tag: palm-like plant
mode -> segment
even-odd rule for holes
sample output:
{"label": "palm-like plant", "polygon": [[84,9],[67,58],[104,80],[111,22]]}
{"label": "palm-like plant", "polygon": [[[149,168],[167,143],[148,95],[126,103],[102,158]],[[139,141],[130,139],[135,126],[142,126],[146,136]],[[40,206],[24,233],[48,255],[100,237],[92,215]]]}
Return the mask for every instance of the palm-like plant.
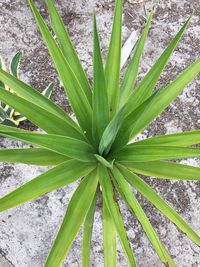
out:
{"label": "palm-like plant", "polygon": [[7,126],[0,126],[0,135],[32,144],[35,148],[23,149],[0,149],[0,160],[6,162],[16,162],[54,167],[0,199],[0,211],[6,210],[82,178],[75,192],[70,201],[62,224],[45,264],[46,267],[55,267],[61,265],[75,238],[82,224],[84,224],[82,255],[82,267],[90,266],[90,248],[97,191],[101,192],[103,201],[103,218],[104,260],[105,266],[116,267],[116,236],[118,236],[130,266],[136,266],[134,255],[129,243],[120,210],[114,194],[118,192],[141,224],[160,259],[165,266],[176,266],[136,198],[129,185],[131,185],[157,208],[196,244],[200,246],[200,237],[169,204],[164,201],[138,174],[162,178],[184,180],[200,180],[200,168],[173,163],[168,160],[200,156],[200,150],[191,146],[200,142],[200,131],[195,131],[159,136],[140,141],[129,142],[156,118],[197,75],[200,71],[200,59],[193,63],[172,82],[165,87],[154,92],[155,86],[172,53],[190,21],[190,17],[139,84],[135,83],[137,77],[140,59],[150,26],[153,12],[151,12],[141,37],[138,41],[132,58],[126,70],[124,78],[120,81],[121,36],[122,16],[122,0],[116,0],[116,4],[111,38],[106,63],[104,68],[102,60],[95,15],[94,20],[93,86],[90,85],[67,33],[64,24],[55,7],[52,0],[46,0],[47,5],[51,19],[51,24],[57,39],[54,39],[32,0],[28,0],[44,40],[57,70],[78,122],[74,122],[63,110],[28,85],[1,69],[0,74],[0,80],[8,86],[13,91],[0,90],[0,99],[18,111],[48,134],[35,133]]}

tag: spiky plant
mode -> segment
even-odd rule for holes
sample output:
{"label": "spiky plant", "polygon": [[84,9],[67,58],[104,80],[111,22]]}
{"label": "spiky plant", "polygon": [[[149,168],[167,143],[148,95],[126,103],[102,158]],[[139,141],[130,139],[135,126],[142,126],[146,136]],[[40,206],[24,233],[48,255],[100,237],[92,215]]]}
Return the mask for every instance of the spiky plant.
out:
{"label": "spiky plant", "polygon": [[[0,124],[16,127],[18,126],[20,122],[21,122],[27,119],[26,118],[9,105],[7,105],[0,101]],[[18,78],[18,72],[21,60],[21,53],[17,52],[12,59],[11,62],[9,70],[11,74],[17,78]],[[42,93],[45,97],[50,98],[53,90],[53,83],[50,83],[47,87]],[[4,83],[0,80],[0,88],[3,89],[7,90],[12,93],[12,90]],[[7,70],[6,66],[2,57],[0,57],[0,69],[3,69],[4,71],[8,71]]]}
{"label": "spiky plant", "polygon": [[190,17],[138,85],[136,82],[141,55],[150,26],[153,12],[149,16],[144,30],[135,48],[134,54],[127,68],[124,78],[120,81],[121,34],[122,20],[122,0],[116,0],[116,4],[111,38],[106,63],[104,68],[102,60],[95,15],[94,20],[93,85],[90,85],[67,33],[64,24],[55,7],[52,0],[46,1],[50,16],[52,27],[57,38],[54,39],[32,0],[28,0],[44,40],[57,70],[77,120],[77,124],[59,107],[28,85],[4,71],[0,69],[0,80],[8,86],[13,91],[0,90],[0,99],[21,113],[47,133],[31,132],[6,126],[0,126],[0,135],[31,144],[36,147],[27,149],[0,149],[0,160],[6,162],[24,163],[36,165],[46,165],[54,167],[0,199],[0,212],[9,209],[80,179],[80,183],[70,201],[62,224],[45,264],[46,267],[56,267],[61,265],[83,223],[82,267],[90,266],[90,248],[97,191],[102,195],[103,203],[103,222],[104,260],[105,266],[112,267],[116,266],[116,236],[118,236],[130,266],[136,266],[134,255],[127,237],[122,216],[115,195],[117,191],[139,221],[164,266],[176,266],[157,234],[131,189],[130,185],[138,191],[170,220],[196,244],[200,246],[200,237],[169,204],[156,193],[138,174],[162,178],[182,180],[200,180],[200,168],[174,163],[169,160],[200,156],[200,150],[191,146],[200,142],[200,131],[194,131],[153,137],[145,140],[129,142],[154,120],[200,72],[200,59],[196,61],[180,74],[174,81],[158,90],[154,91],[155,86],[172,53],[190,21]]}

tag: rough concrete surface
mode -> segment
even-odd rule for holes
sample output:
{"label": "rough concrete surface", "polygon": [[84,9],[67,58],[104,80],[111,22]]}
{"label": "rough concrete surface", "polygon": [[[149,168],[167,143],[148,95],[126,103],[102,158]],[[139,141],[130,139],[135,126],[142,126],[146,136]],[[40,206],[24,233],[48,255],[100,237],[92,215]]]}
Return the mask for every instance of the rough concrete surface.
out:
{"label": "rough concrete surface", "polygon": [[[72,184],[67,187],[53,192],[21,206],[0,214],[0,267],[14,266],[19,267],[42,267],[44,262],[63,217],[68,202],[77,184]],[[158,85],[169,83],[177,74],[200,55],[200,0],[163,0],[145,1],[145,4],[132,4],[124,0],[123,23],[123,41],[127,38],[133,30],[140,33],[145,21],[144,16],[154,5],[155,14],[148,41],[143,56],[139,77],[141,78],[190,14],[195,11],[190,27],[173,55]],[[57,76],[40,36],[26,0],[0,0],[0,54],[9,62],[13,54],[19,50],[23,53],[23,61],[21,65],[21,78],[30,83],[40,90],[44,88],[51,81],[55,82],[56,86],[53,99],[70,113],[70,109],[57,80]],[[77,49],[88,74],[91,78],[92,70],[91,66],[92,44],[92,13],[95,6],[97,13],[98,25],[101,36],[104,55],[107,48],[111,26],[112,13],[114,4],[114,0],[57,0],[56,2],[69,29],[73,42]],[[180,131],[197,129],[200,116],[200,76],[191,83],[170,107],[143,133],[143,137]],[[139,200],[164,243],[168,248],[178,267],[200,267],[200,249],[195,245],[170,222],[138,194]],[[200,234],[200,182],[158,180],[151,178],[145,178],[190,224]],[[125,220],[128,233],[139,267],[158,267],[162,266],[159,260],[138,223],[131,215],[122,202],[121,207]],[[21,164],[0,164],[0,196],[4,195],[47,169],[43,167],[26,166]],[[101,202],[99,198],[96,214],[92,246],[92,266],[99,267],[103,266],[103,252],[101,218]],[[81,234],[79,234],[73,245],[68,257],[63,265],[72,267],[81,266],[80,258],[81,252]],[[26,147],[19,142],[1,139],[0,143],[1,147]],[[118,251],[119,267],[128,266],[120,245]],[[35,0],[43,16],[47,19],[47,12],[43,0]],[[200,161],[196,159],[180,161],[195,166],[200,166]],[[22,126],[29,129],[33,126],[27,122]]]}

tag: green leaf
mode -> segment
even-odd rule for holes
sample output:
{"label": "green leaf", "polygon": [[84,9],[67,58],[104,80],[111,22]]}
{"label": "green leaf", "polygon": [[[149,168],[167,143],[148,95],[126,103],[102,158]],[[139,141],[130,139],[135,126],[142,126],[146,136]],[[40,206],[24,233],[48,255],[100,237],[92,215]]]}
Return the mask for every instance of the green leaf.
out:
{"label": "green leaf", "polygon": [[95,158],[104,166],[108,168],[112,169],[113,167],[114,160],[111,162],[108,161],[104,158],[97,154],[94,154]]}
{"label": "green leaf", "polygon": [[116,236],[116,230],[115,225],[113,221],[112,217],[106,205],[105,200],[103,200],[103,232],[104,252],[104,266],[107,267],[116,267],[117,263],[117,255]]}
{"label": "green leaf", "polygon": [[134,257],[126,232],[123,221],[118,204],[115,198],[115,194],[114,193],[112,184],[107,170],[104,166],[100,165],[99,164],[98,171],[99,179],[102,190],[103,198],[115,224],[116,229],[123,249],[126,254],[128,260],[130,264],[130,266],[135,267],[136,265]]}
{"label": "green leaf", "polygon": [[61,17],[56,9],[55,5],[54,5],[52,0],[46,0],[46,2],[51,20],[51,24],[58,40],[60,45],[61,50],[63,53],[72,70],[76,76],[77,79],[82,87],[87,98],[90,104],[92,104],[92,94],[91,90],[90,85],[87,78],[76,52],[70,39],[68,32],[65,27],[64,23]]}
{"label": "green leaf", "polygon": [[148,200],[158,209],[171,221],[182,231],[195,243],[199,246],[200,246],[200,237],[183,219],[168,203],[164,200],[146,183],[136,175],[129,171],[121,165],[117,164],[119,165],[117,165],[123,175],[130,184],[138,191]]}
{"label": "green leaf", "polygon": [[186,180],[200,180],[200,168],[186,165],[169,162],[159,161],[151,161],[147,163],[145,162],[123,162],[123,165],[135,172],[143,175],[156,177],[157,178],[171,179]]}
{"label": "green leaf", "polygon": [[64,86],[65,91],[70,101],[72,108],[81,127],[85,131],[88,138],[92,141],[92,133],[91,129],[92,121],[92,111],[91,106],[81,86],[69,64],[65,58],[62,52],[51,34],[42,17],[39,13],[34,4],[32,0],[28,0],[35,18],[44,40],[51,56],[59,75]]}
{"label": "green leaf", "polygon": [[151,161],[173,159],[179,159],[193,157],[200,157],[200,149],[194,148],[177,147],[173,146],[172,147],[168,146],[144,146],[136,146],[133,144],[127,146],[117,153],[116,158],[118,161],[135,162],[142,162]]}
{"label": "green leaf", "polygon": [[133,193],[131,189],[126,181],[123,176],[116,167],[112,171],[116,187],[119,192],[124,200],[128,205],[133,214],[136,216],[145,232],[157,254],[164,265],[168,265],[174,267],[176,267],[167,250],[162,243],[159,238],[159,237],[154,229],[151,224],[148,218]]}
{"label": "green leaf", "polygon": [[147,146],[153,145],[172,146],[181,146],[186,147],[184,146],[189,146],[200,143],[200,130],[195,130],[197,131],[184,132],[172,134],[157,136],[143,140],[139,141],[134,143],[134,145],[149,145]]}
{"label": "green leaf", "polygon": [[0,99],[4,102],[10,105],[15,109],[22,114],[31,121],[45,131],[49,133],[58,134],[64,135],[80,139],[85,140],[85,138],[83,134],[74,127],[66,122],[66,121],[62,119],[42,108],[16,95],[11,93],[6,90],[0,90]]}
{"label": "green leaf", "polygon": [[46,172],[33,179],[12,192],[8,194],[0,199],[0,212],[14,207],[35,198],[64,186],[75,181],[76,180],[81,177],[88,174],[95,167],[93,164],[80,162],[76,160],[70,160]]}
{"label": "green leaf", "polygon": [[73,120],[69,117],[67,113],[58,106],[44,96],[40,93],[27,84],[21,81],[15,77],[4,71],[0,69],[0,78],[4,83],[8,85],[10,89],[19,96],[32,103],[39,106],[47,111],[68,122],[69,124],[78,128],[78,127]]}
{"label": "green leaf", "polygon": [[81,161],[89,162],[92,161],[94,162],[95,160],[93,153],[94,153],[93,148],[92,146],[85,142],[75,139],[64,136],[59,135],[47,134],[39,134],[35,132],[31,132],[25,131],[20,133],[16,132],[8,132],[2,131],[2,133],[0,129],[0,135],[4,136],[24,142],[48,149],[68,157],[77,159]]}
{"label": "green leaf", "polygon": [[131,95],[127,103],[127,107],[126,112],[127,116],[129,114],[139,106],[146,100],[150,97],[155,86],[160,77],[160,76],[169,60],[170,57],[180,40],[190,21],[192,16],[191,15],[187,21],[186,21],[177,34],[172,40],[164,51],[153,66],[151,68]]}
{"label": "green leaf", "polygon": [[82,267],[90,267],[90,258],[91,242],[92,234],[94,219],[95,210],[96,206],[96,202],[97,192],[96,193],[93,200],[89,210],[87,214],[85,219],[83,233],[82,250]]}
{"label": "green leaf", "polygon": [[35,165],[40,166],[52,166],[57,165],[63,162],[68,160],[69,158],[60,154],[44,149],[40,148],[25,148],[23,149],[0,149],[0,161],[2,162],[19,163]]}
{"label": "green leaf", "polygon": [[153,14],[154,13],[153,10],[152,10],[150,15],[146,23],[146,25],[141,37],[140,38],[137,43],[136,45],[134,54],[126,70],[120,89],[120,107],[122,107],[127,101],[132,91],[133,87],[135,84],[137,78],[139,67],[139,65],[144,47],[147,37],[151,23]]}
{"label": "green leaf", "polygon": [[113,118],[108,125],[104,131],[99,145],[99,153],[102,155],[106,155],[108,154],[113,143],[114,142],[118,132],[123,122],[124,116],[124,108],[122,108]]}
{"label": "green leaf", "polygon": [[97,30],[96,19],[95,12],[94,15],[94,21],[93,32],[94,38],[93,36],[94,41],[93,46],[93,96],[93,137],[98,145],[103,132],[105,129],[109,121],[109,108],[107,92],[105,80],[104,69],[101,55],[101,51],[98,34]]}
{"label": "green leaf", "polygon": [[54,242],[51,250],[46,262],[45,267],[61,266],[68,251],[72,244],[72,243],[76,236],[85,218],[94,198],[98,183],[98,178],[96,170],[95,170],[84,178],[73,195],[69,203],[66,214],[58,234]]}
{"label": "green leaf", "polygon": [[115,142],[113,146],[113,150],[118,150],[124,146],[128,141],[130,139],[134,137],[139,133],[153,121],[170,103],[174,101],[174,100],[183,89],[196,77],[200,71],[200,58],[192,64],[184,71],[171,83],[165,88],[156,92],[142,104],[125,119],[117,136]]}
{"label": "green leaf", "polygon": [[107,88],[108,96],[110,107],[111,116],[112,118],[117,109],[119,102],[119,91],[120,71],[121,53],[122,39],[121,35],[122,27],[122,0],[116,0],[114,17],[113,20],[112,32],[107,56],[105,69],[105,73]]}
{"label": "green leaf", "polygon": [[[0,55],[0,70],[2,70],[6,71],[6,67],[3,59]],[[4,85],[3,81],[0,80],[0,88],[3,89],[1,88],[5,89],[5,83]],[[0,101],[0,106],[2,104]]]}
{"label": "green leaf", "polygon": [[52,83],[50,83],[47,87],[42,93],[43,95],[49,99],[50,99],[52,92],[54,88],[54,84]]}
{"label": "green leaf", "polygon": [[17,52],[13,58],[11,62],[10,69],[11,74],[16,77],[18,77],[18,70],[21,59],[21,53],[19,52]]}

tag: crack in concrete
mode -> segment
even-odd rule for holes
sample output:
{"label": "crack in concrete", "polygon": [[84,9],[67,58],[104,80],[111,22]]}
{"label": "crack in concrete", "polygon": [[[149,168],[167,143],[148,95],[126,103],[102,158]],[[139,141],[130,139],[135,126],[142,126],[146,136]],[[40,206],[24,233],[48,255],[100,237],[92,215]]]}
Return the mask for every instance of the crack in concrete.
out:
{"label": "crack in concrete", "polygon": [[[2,263],[3,265],[5,267],[12,267],[10,266],[15,267],[15,266],[8,258],[7,260],[6,254],[0,247],[0,265]],[[3,262],[2,262],[2,258],[3,258]],[[5,265],[6,264],[8,265]]]}

